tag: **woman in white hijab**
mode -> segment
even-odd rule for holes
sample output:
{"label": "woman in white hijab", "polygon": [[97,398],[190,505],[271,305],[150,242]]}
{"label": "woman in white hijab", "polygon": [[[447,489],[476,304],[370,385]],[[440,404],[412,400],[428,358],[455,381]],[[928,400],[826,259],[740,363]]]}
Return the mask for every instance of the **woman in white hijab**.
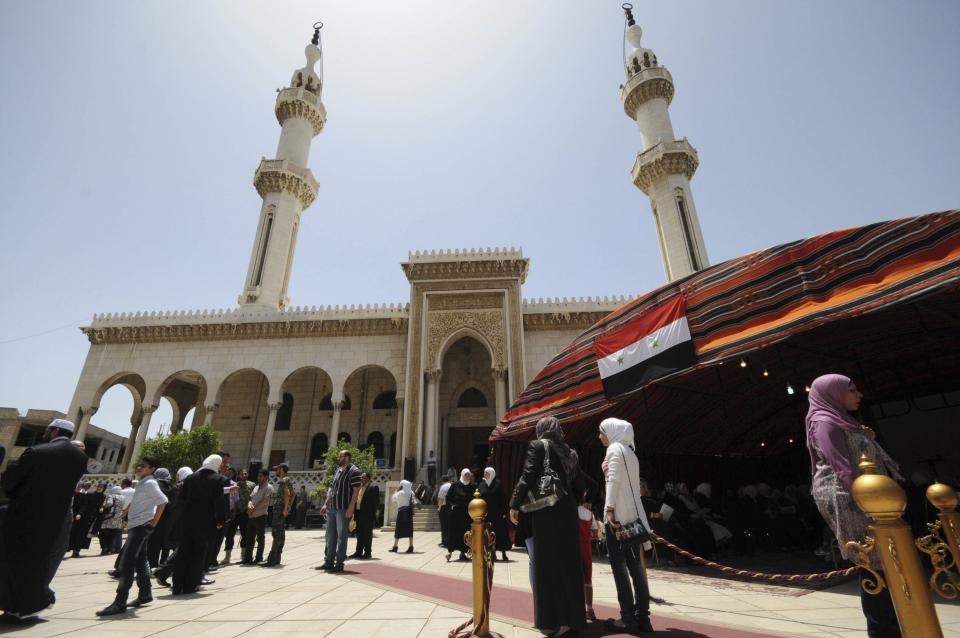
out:
{"label": "woman in white hijab", "polygon": [[605,536],[608,555],[616,586],[621,616],[619,620],[609,619],[607,623],[608,629],[653,632],[649,616],[649,591],[645,571],[640,559],[640,552],[649,549],[649,541],[642,548],[635,544],[631,546],[621,543],[616,536],[617,527],[639,520],[647,531],[651,529],[641,502],[639,460],[635,452],[633,427],[628,421],[609,417],[600,423],[600,440],[608,448],[602,465],[606,482],[605,521]]}
{"label": "woman in white hijab", "polygon": [[[495,535],[495,550],[500,552],[504,562],[509,562],[506,552],[511,546],[506,520],[505,495],[503,491],[501,482],[496,477],[496,471],[492,466],[484,469],[483,479],[478,485],[480,496],[486,502],[488,507],[486,520],[490,521]],[[495,561],[495,552],[493,556]]]}
{"label": "woman in white hijab", "polygon": [[399,490],[393,494],[392,499],[398,508],[394,533],[394,544],[390,552],[398,552],[399,539],[404,538],[410,539],[406,553],[413,553],[413,506],[420,503],[413,492],[411,481],[401,480]]}

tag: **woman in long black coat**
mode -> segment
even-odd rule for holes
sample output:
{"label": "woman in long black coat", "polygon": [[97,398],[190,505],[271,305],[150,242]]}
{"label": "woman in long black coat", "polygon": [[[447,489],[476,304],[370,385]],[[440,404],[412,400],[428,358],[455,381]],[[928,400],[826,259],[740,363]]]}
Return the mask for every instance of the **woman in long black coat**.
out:
{"label": "woman in long black coat", "polygon": [[73,557],[79,557],[81,550],[89,548],[91,539],[89,533],[99,518],[99,510],[105,497],[103,491],[106,485],[98,486],[95,492],[89,490],[89,482],[83,486],[89,491],[75,494],[73,507],[74,515],[74,522],[71,528],[69,548],[73,553]]}
{"label": "woman in long black coat", "polygon": [[461,472],[460,480],[452,484],[447,494],[446,502],[450,506],[449,523],[450,532],[447,547],[447,558],[448,562],[453,551],[458,551],[460,554],[458,560],[464,561],[468,560],[465,553],[467,549],[464,539],[464,534],[469,530],[472,520],[468,511],[468,506],[478,486],[473,481],[472,472],[465,467]]}
{"label": "woman in long black coat", "polygon": [[509,562],[506,552],[511,546],[506,518],[505,498],[500,480],[496,478],[496,472],[491,466],[484,469],[483,480],[478,484],[481,497],[488,505],[486,520],[492,524],[492,528],[496,538],[495,545],[495,550],[501,552],[503,562]]}
{"label": "woman in long black coat", "polygon": [[226,507],[223,496],[223,483],[218,472],[222,461],[220,456],[212,455],[205,460],[202,468],[185,479],[181,489],[180,498],[183,502],[182,511],[179,522],[180,544],[174,561],[172,594],[187,594],[196,592],[203,578],[203,571],[207,564],[207,547],[216,535],[218,528],[222,528],[226,520]]}
{"label": "woman in long black coat", "polygon": [[537,485],[543,473],[545,456],[549,453],[549,465],[559,478],[564,494],[555,505],[531,512],[534,554],[534,583],[533,587],[535,626],[542,631],[550,631],[550,635],[576,638],[586,623],[582,565],[580,559],[579,536],[579,524],[576,495],[585,493],[585,485],[579,468],[577,455],[564,441],[559,421],[553,417],[546,417],[537,422],[536,431],[538,440],[530,443],[521,477],[514,490],[510,505],[510,518],[515,525],[518,521],[519,509],[526,501],[531,487]]}

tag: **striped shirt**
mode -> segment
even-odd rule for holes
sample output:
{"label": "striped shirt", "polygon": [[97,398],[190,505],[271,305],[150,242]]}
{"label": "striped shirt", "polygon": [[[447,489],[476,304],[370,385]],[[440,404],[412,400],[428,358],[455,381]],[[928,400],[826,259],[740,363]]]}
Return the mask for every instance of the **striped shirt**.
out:
{"label": "striped shirt", "polygon": [[361,472],[355,465],[351,464],[349,466],[337,469],[330,487],[328,490],[328,496],[330,500],[329,505],[330,509],[345,510],[350,506],[352,490],[359,487],[361,483]]}

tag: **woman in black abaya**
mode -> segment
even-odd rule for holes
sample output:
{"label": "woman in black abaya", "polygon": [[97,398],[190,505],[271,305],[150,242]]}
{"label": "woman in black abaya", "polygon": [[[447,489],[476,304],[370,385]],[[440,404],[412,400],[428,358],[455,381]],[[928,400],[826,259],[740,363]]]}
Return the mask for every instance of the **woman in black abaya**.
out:
{"label": "woman in black abaya", "polygon": [[565,443],[559,421],[553,417],[545,417],[536,424],[537,440],[530,443],[522,473],[511,498],[510,519],[516,525],[518,521],[519,509],[526,501],[531,487],[537,485],[543,473],[545,457],[549,459],[550,468],[557,473],[564,495],[555,505],[531,512],[534,554],[534,581],[533,585],[535,626],[552,636],[576,638],[586,623],[582,567],[580,559],[579,524],[576,495],[585,493],[585,484],[579,468],[577,454]]}
{"label": "woman in black abaya", "polygon": [[91,539],[90,534],[92,528],[99,518],[99,511],[105,497],[104,492],[105,484],[98,485],[95,492],[89,490],[89,482],[83,486],[89,491],[76,494],[73,507],[74,515],[74,522],[71,528],[69,547],[74,558],[79,557],[81,550],[89,548]]}
{"label": "woman in black abaya", "polygon": [[478,484],[481,497],[488,505],[486,520],[490,522],[496,538],[495,543],[495,551],[500,551],[503,562],[509,562],[506,552],[511,546],[506,518],[505,498],[500,480],[496,478],[496,472],[491,466],[484,469],[483,480]]}
{"label": "woman in black abaya", "polygon": [[453,551],[459,551],[459,560],[464,561],[468,560],[465,553],[467,549],[464,539],[464,534],[469,530],[472,520],[468,511],[468,506],[478,486],[473,481],[473,476],[469,469],[465,468],[461,471],[460,480],[453,484],[447,493],[446,503],[450,506],[449,522],[450,532],[448,540],[446,557],[448,562]]}

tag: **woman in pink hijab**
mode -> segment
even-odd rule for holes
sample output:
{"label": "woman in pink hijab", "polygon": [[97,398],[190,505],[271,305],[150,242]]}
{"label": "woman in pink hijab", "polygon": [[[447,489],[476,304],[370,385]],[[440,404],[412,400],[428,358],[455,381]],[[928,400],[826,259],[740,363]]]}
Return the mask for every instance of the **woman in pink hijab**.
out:
{"label": "woman in pink hijab", "polygon": [[[864,453],[876,463],[878,472],[902,481],[897,465],[875,440],[873,431],[858,422],[851,413],[859,409],[863,395],[848,377],[837,374],[829,374],[817,378],[811,385],[808,413],[806,419],[807,446],[810,453],[812,474],[811,492],[821,514],[835,535],[842,555],[850,559],[845,546],[848,541],[862,541],[867,534],[869,520],[852,499],[851,485],[859,474],[858,461]],[[876,595],[867,594],[862,588],[862,581],[868,573],[861,570],[861,603],[867,622],[867,633],[872,638],[897,637],[901,635],[889,592],[885,589]],[[879,562],[874,558],[874,568],[879,571]]]}

